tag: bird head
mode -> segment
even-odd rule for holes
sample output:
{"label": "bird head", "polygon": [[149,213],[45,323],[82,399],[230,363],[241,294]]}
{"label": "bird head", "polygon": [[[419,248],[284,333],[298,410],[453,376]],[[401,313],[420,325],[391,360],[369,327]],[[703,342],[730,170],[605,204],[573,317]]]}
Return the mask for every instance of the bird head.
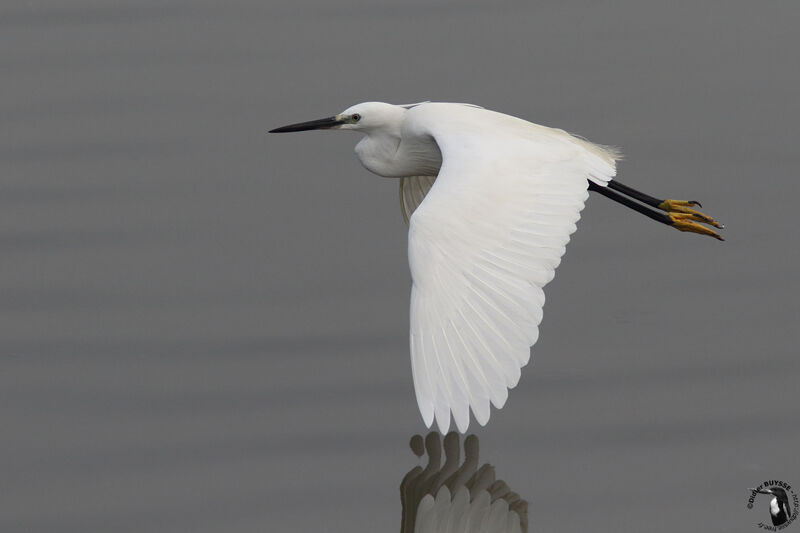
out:
{"label": "bird head", "polygon": [[787,498],[785,490],[779,487],[766,487],[762,489],[749,489],[762,494],[774,495],[782,499]]}
{"label": "bird head", "polygon": [[341,113],[336,115],[320,119],[293,124],[270,130],[270,133],[279,133],[303,131],[319,129],[329,129],[350,130],[368,132],[383,128],[390,129],[394,126],[399,126],[402,120],[402,116],[405,111],[403,107],[380,102],[365,102],[350,107]]}

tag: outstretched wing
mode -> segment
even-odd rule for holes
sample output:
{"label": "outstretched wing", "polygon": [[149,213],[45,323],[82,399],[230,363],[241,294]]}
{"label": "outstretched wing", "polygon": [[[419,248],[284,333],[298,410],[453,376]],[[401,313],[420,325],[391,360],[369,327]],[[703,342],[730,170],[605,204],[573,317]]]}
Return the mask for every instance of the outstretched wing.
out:
{"label": "outstretched wing", "polygon": [[542,288],[551,281],[588,196],[588,179],[605,186],[615,172],[615,153],[555,130],[482,109],[469,109],[467,118],[462,106],[456,114],[445,104],[429,104],[410,110],[411,127],[434,138],[442,154],[443,163],[436,181],[411,217],[409,231],[409,262],[413,281],[410,317],[411,358],[417,400],[425,423],[430,426],[435,418],[442,433],[449,429],[451,411],[460,432],[468,430],[470,407],[477,421],[483,426],[490,417],[490,402],[499,409],[506,401],[509,389],[517,385],[521,367],[529,363],[530,347],[536,342],[545,298]]}

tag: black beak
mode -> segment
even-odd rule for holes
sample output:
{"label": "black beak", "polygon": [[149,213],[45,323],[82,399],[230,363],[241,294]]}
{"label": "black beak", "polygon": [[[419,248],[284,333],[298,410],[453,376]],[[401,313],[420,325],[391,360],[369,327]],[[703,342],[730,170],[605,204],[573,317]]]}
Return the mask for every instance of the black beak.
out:
{"label": "black beak", "polygon": [[269,133],[278,133],[304,131],[319,129],[328,129],[341,124],[344,123],[344,120],[335,116],[304,122],[289,125],[270,130]]}

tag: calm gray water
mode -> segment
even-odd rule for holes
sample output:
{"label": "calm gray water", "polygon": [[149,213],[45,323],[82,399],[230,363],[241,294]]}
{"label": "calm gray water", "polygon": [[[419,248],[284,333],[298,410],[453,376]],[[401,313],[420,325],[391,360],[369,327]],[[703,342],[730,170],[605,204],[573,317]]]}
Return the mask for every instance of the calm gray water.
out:
{"label": "calm gray water", "polygon": [[425,431],[414,400],[407,348],[408,276],[405,233],[394,182],[369,175],[351,153],[357,136],[324,132],[268,137],[268,128],[333,114],[361,100],[472,102],[624,148],[619,180],[660,196],[702,200],[706,211],[727,224],[726,243],[667,229],[598,196],[591,199],[548,294],[540,341],[506,407],[480,429],[481,454],[528,503],[532,531],[753,531],[767,506],[746,510],[747,488],[771,478],[800,485],[800,334],[798,93],[799,5],[795,2],[392,2],[388,1],[70,2],[5,0],[0,7],[0,387],[0,529],[4,532],[114,532],[399,531],[399,480],[415,463],[407,448],[408,437]]}

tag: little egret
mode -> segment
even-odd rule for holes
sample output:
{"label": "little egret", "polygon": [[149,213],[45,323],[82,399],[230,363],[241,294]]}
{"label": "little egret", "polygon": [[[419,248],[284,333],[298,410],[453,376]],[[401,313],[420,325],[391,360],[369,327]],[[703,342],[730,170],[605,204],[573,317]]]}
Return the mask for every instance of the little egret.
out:
{"label": "little egret", "polygon": [[429,428],[435,419],[443,434],[449,429],[451,411],[459,432],[467,432],[470,407],[477,422],[484,426],[490,418],[490,403],[501,409],[530,357],[530,347],[536,342],[545,299],[542,287],[551,281],[591,190],[679,230],[723,238],[701,223],[722,228],[715,220],[691,208],[700,205],[697,201],[660,200],[612,180],[620,154],[613,148],[594,144],[570,134],[469,104],[427,102],[405,105],[370,102],[358,104],[335,116],[276,128],[271,133],[324,129],[351,130],[366,135],[354,149],[363,166],[379,176],[399,178],[401,211],[409,224],[408,257],[413,282],[410,309],[410,351],[416,397],[423,419]]}

